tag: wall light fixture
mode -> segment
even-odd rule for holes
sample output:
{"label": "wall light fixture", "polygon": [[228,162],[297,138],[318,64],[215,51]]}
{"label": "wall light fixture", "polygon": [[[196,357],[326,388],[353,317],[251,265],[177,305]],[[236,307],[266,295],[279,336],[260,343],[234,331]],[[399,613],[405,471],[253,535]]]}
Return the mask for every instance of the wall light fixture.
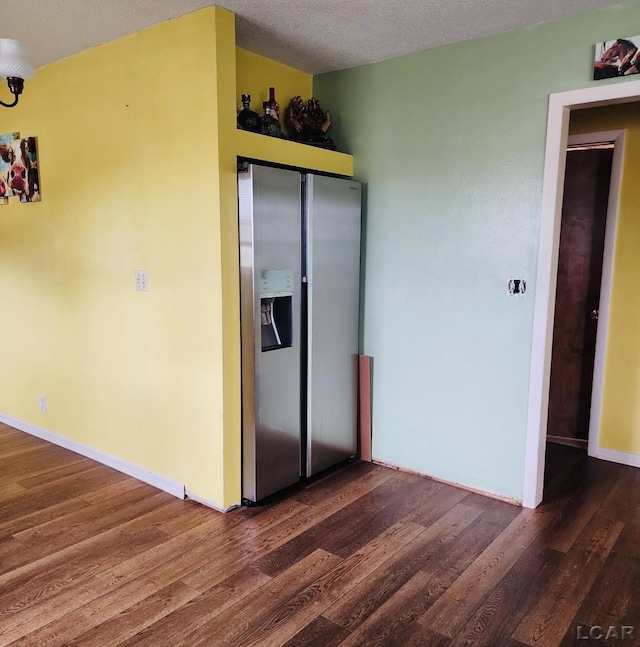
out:
{"label": "wall light fixture", "polygon": [[6,103],[0,100],[0,105],[7,107],[13,107],[18,103],[19,95],[22,93],[25,79],[33,78],[34,72],[34,68],[29,62],[26,56],[26,49],[23,43],[17,40],[9,39],[0,39],[0,79],[6,79],[10,91],[14,96],[14,100],[10,103]]}

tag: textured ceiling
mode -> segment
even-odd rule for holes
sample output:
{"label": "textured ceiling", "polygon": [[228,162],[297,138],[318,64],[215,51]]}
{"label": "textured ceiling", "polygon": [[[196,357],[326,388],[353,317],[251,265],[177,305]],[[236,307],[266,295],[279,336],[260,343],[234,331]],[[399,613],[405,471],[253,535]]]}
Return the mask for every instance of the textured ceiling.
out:
{"label": "textured ceiling", "polygon": [[[609,5],[619,4],[619,0],[279,0],[222,0],[216,3],[203,0],[32,0],[22,3],[0,0],[0,37],[15,38],[25,41],[32,61],[37,67],[174,17],[214,4],[224,6],[237,14],[237,41],[240,46],[311,73],[316,73],[348,68],[442,45],[509,30]],[[603,33],[603,39],[615,35]]]}

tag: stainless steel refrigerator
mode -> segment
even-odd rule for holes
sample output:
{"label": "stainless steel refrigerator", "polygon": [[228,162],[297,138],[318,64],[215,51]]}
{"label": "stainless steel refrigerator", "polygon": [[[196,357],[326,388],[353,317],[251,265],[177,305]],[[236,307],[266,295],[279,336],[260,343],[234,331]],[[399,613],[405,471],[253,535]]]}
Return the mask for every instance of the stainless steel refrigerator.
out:
{"label": "stainless steel refrigerator", "polygon": [[356,410],[361,216],[361,185],[356,181],[246,163],[238,172],[242,350],[242,399],[243,501],[251,504],[356,454]]}

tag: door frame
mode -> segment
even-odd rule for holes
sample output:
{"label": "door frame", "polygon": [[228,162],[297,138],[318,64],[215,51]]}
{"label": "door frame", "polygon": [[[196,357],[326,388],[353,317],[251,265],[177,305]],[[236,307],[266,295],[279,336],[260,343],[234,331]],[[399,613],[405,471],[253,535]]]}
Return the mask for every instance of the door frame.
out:
{"label": "door frame", "polygon": [[[542,501],[543,491],[547,419],[549,395],[552,342],[563,191],[570,111],[574,110],[636,101],[640,100],[640,81],[625,82],[550,94],[549,99],[543,181],[541,221],[540,225],[532,338],[527,427],[525,446],[525,463],[522,505],[533,509]],[[605,331],[598,331],[597,350],[599,388],[602,389]],[[589,452],[597,451],[596,426],[593,430],[594,440],[592,445],[592,429],[589,434]],[[599,415],[595,415],[592,402],[592,420],[599,419]],[[613,233],[608,238],[613,253]],[[597,404],[600,408],[600,397]]]}

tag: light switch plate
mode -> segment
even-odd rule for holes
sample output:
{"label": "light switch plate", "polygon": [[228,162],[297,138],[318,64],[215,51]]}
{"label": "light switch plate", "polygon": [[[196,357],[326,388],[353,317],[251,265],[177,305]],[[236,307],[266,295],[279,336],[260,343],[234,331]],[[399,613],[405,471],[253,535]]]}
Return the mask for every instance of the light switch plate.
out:
{"label": "light switch plate", "polygon": [[135,270],[135,281],[136,291],[142,291],[147,292],[149,289],[149,285],[148,272],[145,270]]}

